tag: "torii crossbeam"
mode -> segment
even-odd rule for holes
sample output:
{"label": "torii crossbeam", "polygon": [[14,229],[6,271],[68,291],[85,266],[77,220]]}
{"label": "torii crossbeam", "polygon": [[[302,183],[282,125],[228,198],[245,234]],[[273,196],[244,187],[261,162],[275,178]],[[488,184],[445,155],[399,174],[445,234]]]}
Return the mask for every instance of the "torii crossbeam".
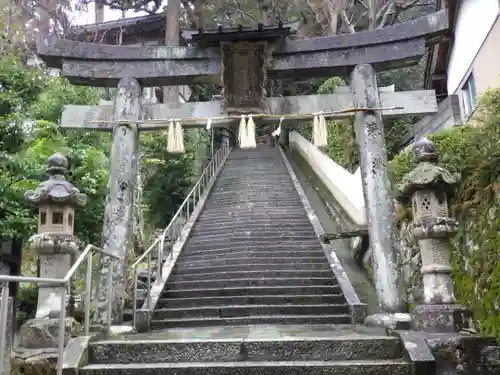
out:
{"label": "torii crossbeam", "polygon": [[[37,41],[37,54],[51,67],[62,69],[62,75],[66,77],[74,84],[98,86],[116,87],[122,77],[135,77],[143,87],[174,85],[187,85],[206,81],[219,82],[222,74],[220,48],[145,46],[121,46],[86,43],[40,36]],[[448,16],[446,10],[390,27],[357,33],[297,40],[287,40],[276,46],[267,71],[269,78],[282,78],[347,76],[354,66],[361,64],[372,64],[377,71],[392,69],[412,65],[418,62],[425,53],[426,47],[439,41],[448,28]]]}

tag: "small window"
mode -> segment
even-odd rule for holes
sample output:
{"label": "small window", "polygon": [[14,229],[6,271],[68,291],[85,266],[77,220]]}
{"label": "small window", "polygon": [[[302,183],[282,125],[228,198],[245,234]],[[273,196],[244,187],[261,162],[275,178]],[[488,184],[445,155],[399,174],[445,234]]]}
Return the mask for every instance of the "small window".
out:
{"label": "small window", "polygon": [[68,215],[68,223],[69,227],[72,227],[73,223],[73,216],[70,212]]}
{"label": "small window", "polygon": [[61,225],[63,224],[63,213],[59,212],[53,212],[52,215],[52,224],[56,224]]}
{"label": "small window", "polygon": [[477,96],[476,92],[475,81],[472,73],[471,73],[464,84],[462,88],[462,94],[464,110],[465,117],[469,118],[472,114],[476,106]]}
{"label": "small window", "polygon": [[40,225],[44,225],[46,224],[46,220],[47,216],[46,211],[42,211],[41,213],[40,211]]}

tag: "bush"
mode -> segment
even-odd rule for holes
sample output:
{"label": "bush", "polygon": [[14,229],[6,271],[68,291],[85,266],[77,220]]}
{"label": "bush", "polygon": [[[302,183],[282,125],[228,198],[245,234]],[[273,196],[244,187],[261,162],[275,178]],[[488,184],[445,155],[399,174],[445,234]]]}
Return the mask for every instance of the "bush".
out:
{"label": "bush", "polygon": [[[451,200],[452,212],[460,223],[460,230],[452,240],[453,248],[452,262],[453,266],[453,275],[456,295],[459,302],[471,309],[482,332],[495,335],[500,338],[500,263],[493,261],[500,258],[500,89],[487,91],[482,97],[474,119],[468,122],[468,126],[458,127],[431,135],[427,137],[434,142],[438,151],[440,164],[451,171],[461,173],[461,182],[455,195]],[[394,187],[398,184],[403,176],[415,166],[410,150],[406,150],[395,157],[390,164],[391,177]]]}

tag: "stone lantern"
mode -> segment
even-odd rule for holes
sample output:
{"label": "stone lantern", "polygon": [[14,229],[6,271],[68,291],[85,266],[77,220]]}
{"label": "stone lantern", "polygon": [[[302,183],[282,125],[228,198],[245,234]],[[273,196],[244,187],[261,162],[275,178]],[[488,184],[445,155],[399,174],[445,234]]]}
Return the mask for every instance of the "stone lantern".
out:
{"label": "stone lantern", "polygon": [[463,306],[456,304],[451,274],[452,270],[450,259],[451,255],[450,238],[458,228],[455,220],[449,217],[448,201],[458,181],[459,176],[451,173],[447,170],[437,165],[438,157],[434,144],[426,138],[422,138],[413,144],[413,153],[418,165],[403,178],[402,183],[399,187],[400,201],[407,204],[411,203],[413,213],[412,232],[419,245],[422,264],[421,270],[423,285],[423,299],[422,304],[416,306],[413,312],[413,323],[415,328],[427,331],[442,332],[453,332],[469,326],[469,314]]}
{"label": "stone lantern", "polygon": [[[27,191],[24,199],[39,206],[38,225],[38,233],[30,238],[30,246],[38,255],[40,263],[40,277],[45,278],[63,278],[69,270],[79,253],[79,247],[77,239],[74,235],[75,206],[84,206],[86,202],[86,195],[81,193],[64,177],[67,173],[68,162],[65,156],[59,153],[55,153],[48,160],[48,167],[49,179],[43,182],[33,191]],[[60,311],[60,305],[58,287],[40,285],[39,288],[36,318],[48,317],[52,311]]]}

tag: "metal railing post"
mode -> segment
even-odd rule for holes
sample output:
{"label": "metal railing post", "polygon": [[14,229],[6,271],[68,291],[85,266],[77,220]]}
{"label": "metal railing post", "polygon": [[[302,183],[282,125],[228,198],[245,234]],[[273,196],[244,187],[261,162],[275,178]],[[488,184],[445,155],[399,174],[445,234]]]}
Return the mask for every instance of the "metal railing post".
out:
{"label": "metal railing post", "polygon": [[61,288],[61,292],[59,324],[59,331],[58,346],[57,350],[58,354],[57,375],[62,375],[62,370],[64,350],[64,345],[66,329],[66,306],[67,286],[63,285]]}
{"label": "metal railing post", "polygon": [[108,297],[107,321],[107,333],[111,332],[110,331],[112,319],[112,305],[113,301],[112,297],[113,283],[113,265],[114,261],[110,257],[109,262],[108,273],[107,277]]}
{"label": "metal railing post", "polygon": [[85,311],[84,332],[85,336],[88,336],[90,331],[90,309],[91,301],[92,279],[92,269],[93,265],[92,252],[87,257],[87,262],[86,279],[85,286],[86,284],[85,299]]}
{"label": "metal railing post", "polygon": [[[7,330],[8,316],[8,307],[9,291],[9,287],[8,282],[1,282],[1,292],[0,296],[1,300],[0,311],[0,371],[2,371],[2,375],[4,373],[5,355],[7,339],[7,335],[10,334]],[[8,357],[7,360],[11,360]],[[3,375],[9,375],[8,373]]]}

